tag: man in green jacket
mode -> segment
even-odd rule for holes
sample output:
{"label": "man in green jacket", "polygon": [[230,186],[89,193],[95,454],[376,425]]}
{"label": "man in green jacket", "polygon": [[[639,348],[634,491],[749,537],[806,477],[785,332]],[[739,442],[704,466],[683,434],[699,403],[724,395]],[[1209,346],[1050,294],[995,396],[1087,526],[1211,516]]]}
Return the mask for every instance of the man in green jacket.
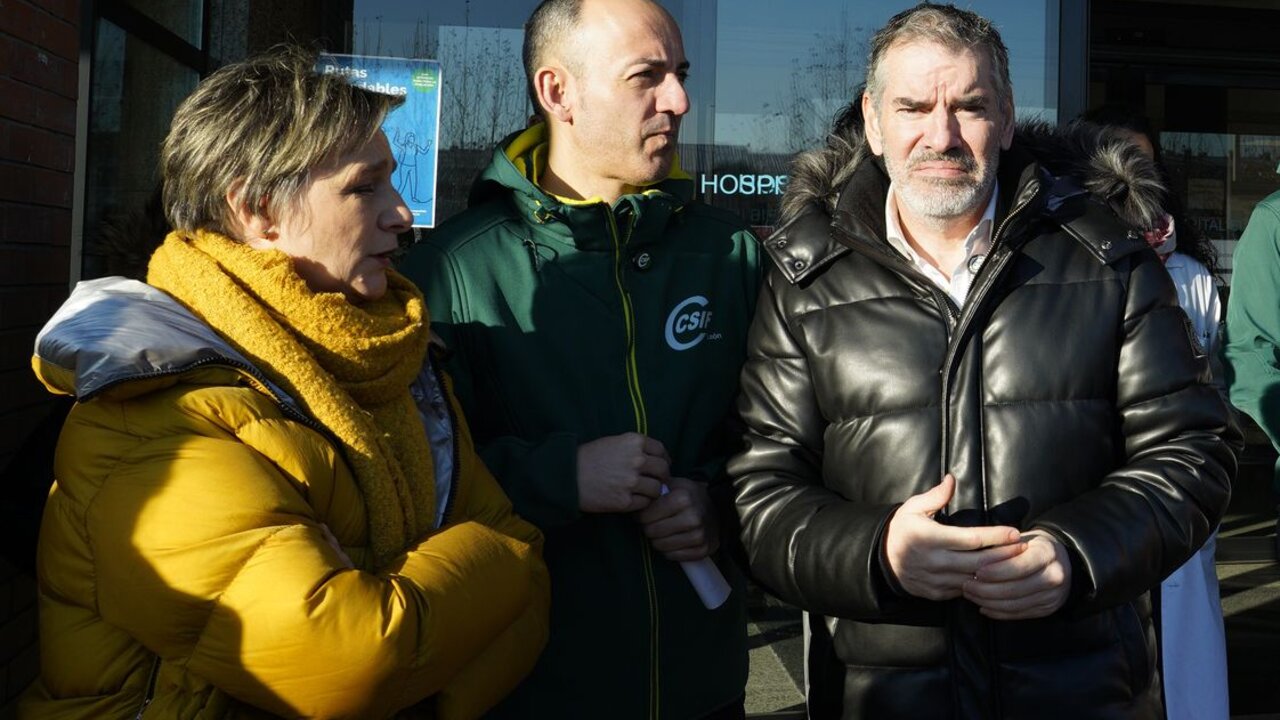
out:
{"label": "man in green jacket", "polygon": [[[679,31],[671,15],[651,0],[547,0],[536,9],[527,26],[524,55],[531,96],[544,121],[503,141],[471,192],[468,210],[447,222],[411,254],[404,271],[425,289],[436,330],[454,354],[450,370],[483,457],[522,515],[544,530],[553,593],[550,642],[531,678],[495,713],[502,717],[742,718],[747,665],[743,576],[718,547],[733,529],[714,498],[729,495],[722,468],[733,443],[728,431],[759,281],[758,244],[738,218],[693,200],[693,180],[680,170],[675,149],[680,121],[690,106],[683,84],[688,68]],[[713,610],[703,605],[679,563],[711,558],[733,587],[727,601]]]}
{"label": "man in green jacket", "polygon": [[[1254,419],[1276,447],[1280,449],[1280,192],[1275,192],[1257,204],[1234,252],[1232,266],[1232,281],[1227,310],[1224,350],[1224,367],[1231,403]],[[1280,501],[1280,462],[1277,462],[1273,483],[1273,494]]]}

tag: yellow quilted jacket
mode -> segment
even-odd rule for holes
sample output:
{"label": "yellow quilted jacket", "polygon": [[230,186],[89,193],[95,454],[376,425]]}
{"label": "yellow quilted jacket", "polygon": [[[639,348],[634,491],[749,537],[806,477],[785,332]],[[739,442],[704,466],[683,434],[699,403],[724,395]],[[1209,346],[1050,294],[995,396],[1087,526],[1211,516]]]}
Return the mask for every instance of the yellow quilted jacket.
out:
{"label": "yellow quilted jacket", "polygon": [[41,675],[19,704],[20,718],[476,717],[497,701],[530,670],[547,636],[548,583],[538,530],[513,514],[510,503],[474,453],[468,431],[442,376],[428,366],[420,376],[427,394],[447,398],[452,457],[432,459],[448,475],[436,484],[447,495],[439,527],[409,546],[388,567],[368,567],[366,512],[353,475],[332,441],[238,354],[171,300],[148,286],[115,278],[83,284],[39,336],[34,368],[48,387],[80,399],[68,418],[56,453],[54,486],[44,515],[38,556]]}

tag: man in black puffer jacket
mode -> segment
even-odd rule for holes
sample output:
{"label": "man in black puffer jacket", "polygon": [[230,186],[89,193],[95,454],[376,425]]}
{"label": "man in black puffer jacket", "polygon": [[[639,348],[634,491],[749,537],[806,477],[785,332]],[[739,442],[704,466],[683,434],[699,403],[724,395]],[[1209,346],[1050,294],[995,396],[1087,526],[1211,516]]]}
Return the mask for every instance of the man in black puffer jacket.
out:
{"label": "man in black puffer jacket", "polygon": [[1149,590],[1201,546],[1226,508],[1240,441],[1162,264],[1132,227],[1152,227],[1162,189],[1139,152],[1081,127],[1054,133],[1041,126],[1015,128],[1006,49],[988,20],[950,6],[922,5],[896,16],[873,39],[863,107],[866,137],[846,122],[825,148],[799,158],[784,202],[784,225],[765,245],[775,264],[760,298],[742,378],[741,411],[748,428],[746,449],[730,464],[751,570],[770,591],[809,612],[809,711],[813,718],[1162,718]]}

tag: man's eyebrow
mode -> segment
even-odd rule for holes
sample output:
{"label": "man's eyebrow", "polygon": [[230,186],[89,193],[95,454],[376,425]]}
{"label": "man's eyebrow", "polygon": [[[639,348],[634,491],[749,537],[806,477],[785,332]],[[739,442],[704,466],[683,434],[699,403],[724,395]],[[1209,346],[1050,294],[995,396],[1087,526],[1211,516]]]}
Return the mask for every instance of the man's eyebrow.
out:
{"label": "man's eyebrow", "polygon": [[990,98],[986,93],[980,92],[970,92],[956,99],[954,105],[964,106],[985,105],[989,102]]}
{"label": "man's eyebrow", "polygon": [[[990,101],[990,96],[986,93],[977,91],[967,93],[954,100],[950,106],[986,106]],[[901,96],[891,100],[893,106],[911,109],[926,109],[933,106],[934,100],[924,100]]]}
{"label": "man's eyebrow", "polygon": [[932,107],[933,100],[923,100],[902,96],[891,99],[891,104],[895,106],[911,109],[918,109]]}
{"label": "man's eyebrow", "polygon": [[[650,67],[662,68],[668,66],[668,61],[661,58],[642,57],[634,60],[630,63],[630,66],[640,65]],[[676,67],[676,71],[688,71],[690,67],[690,62],[686,60],[679,63]]]}

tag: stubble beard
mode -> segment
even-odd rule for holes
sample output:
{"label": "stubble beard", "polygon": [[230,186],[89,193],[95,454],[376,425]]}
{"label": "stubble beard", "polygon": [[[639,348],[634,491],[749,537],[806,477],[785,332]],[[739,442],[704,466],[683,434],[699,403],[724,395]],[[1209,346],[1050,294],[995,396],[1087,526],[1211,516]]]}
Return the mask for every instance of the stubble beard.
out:
{"label": "stubble beard", "polygon": [[[657,162],[655,167],[644,173],[647,177],[637,185],[646,185],[656,183],[667,178],[674,163],[678,148],[679,118],[669,122],[657,120],[642,130],[646,139],[642,139],[642,153],[648,162],[651,157],[653,162]],[[663,142],[662,146],[653,152],[649,152],[647,148],[650,136],[655,132],[673,131],[671,136]]]}

